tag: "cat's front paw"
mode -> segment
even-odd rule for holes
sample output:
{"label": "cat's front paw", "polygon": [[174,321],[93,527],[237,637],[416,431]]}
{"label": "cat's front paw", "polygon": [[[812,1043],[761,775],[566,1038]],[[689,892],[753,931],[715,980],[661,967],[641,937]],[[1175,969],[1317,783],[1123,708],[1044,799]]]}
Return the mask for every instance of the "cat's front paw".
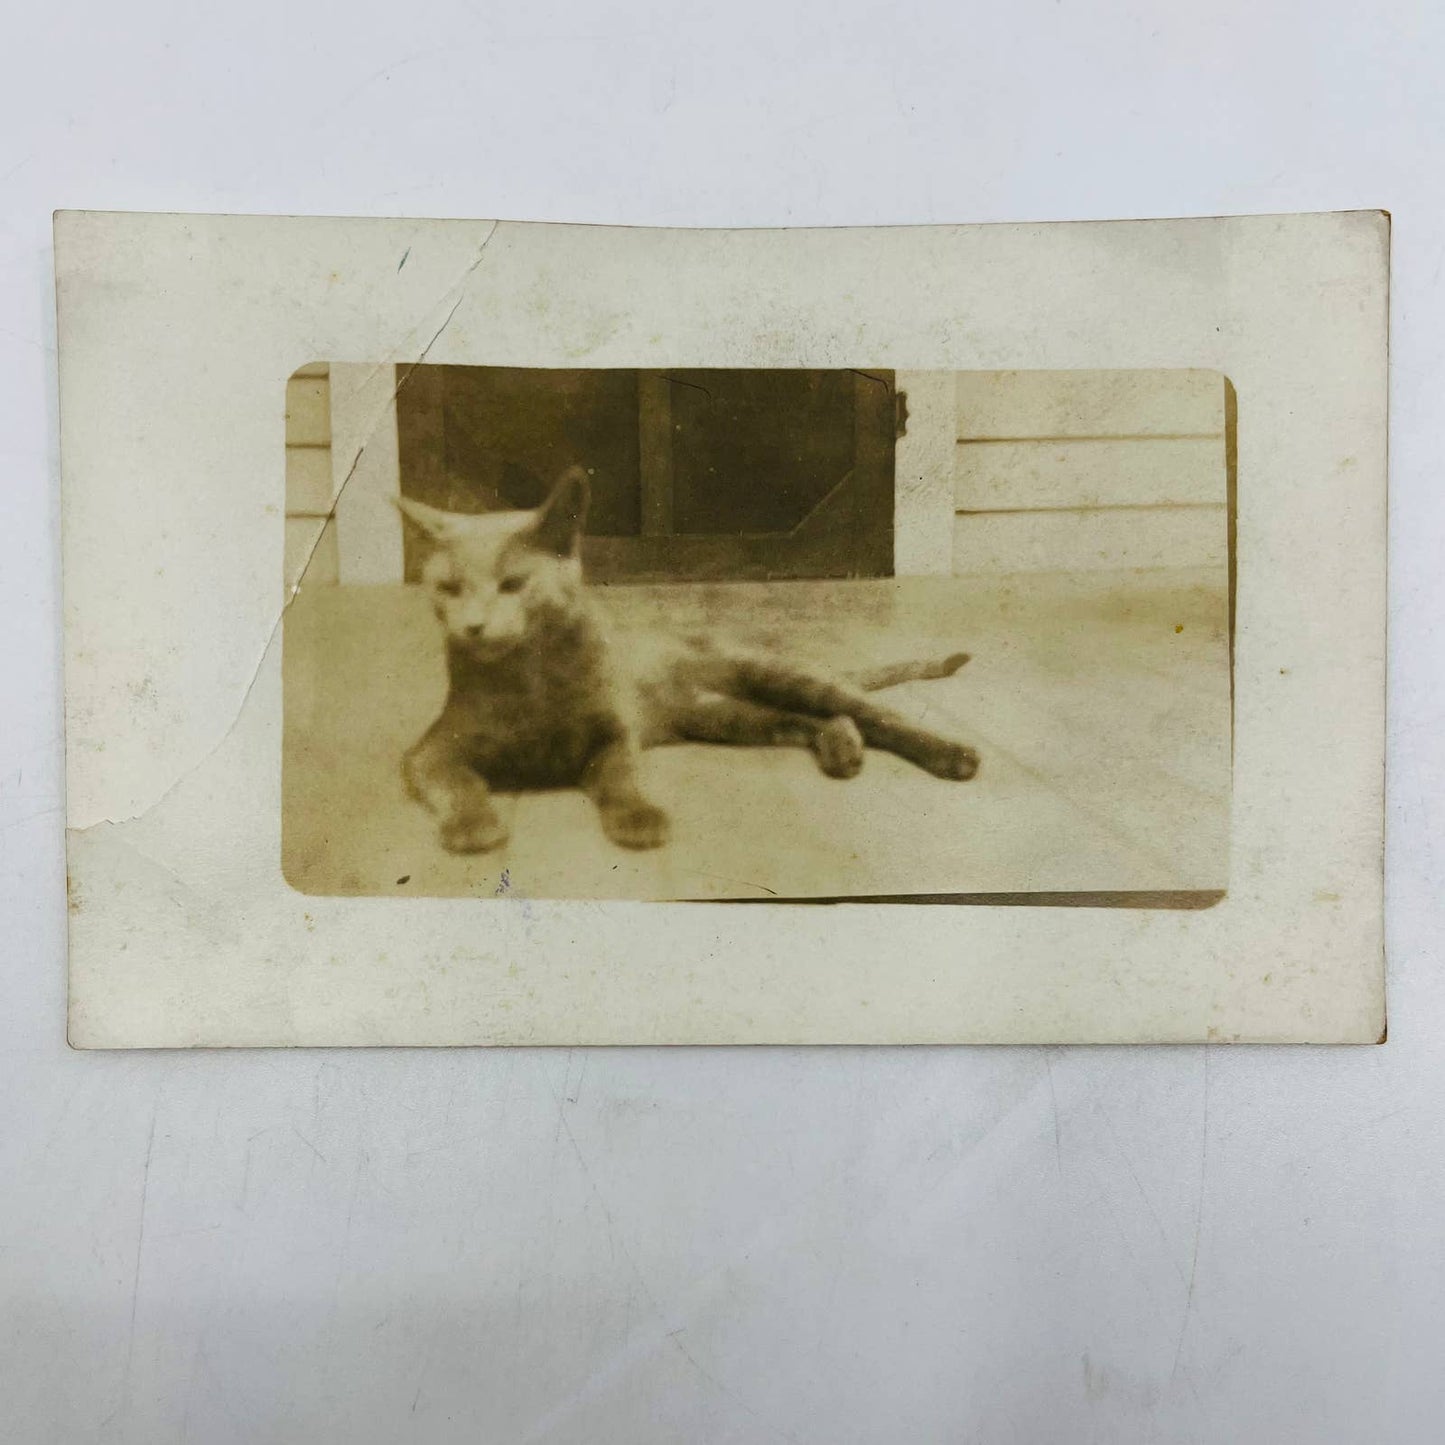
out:
{"label": "cat's front paw", "polygon": [[612,841],[624,847],[641,850],[659,847],[668,840],[670,829],[669,818],[661,809],[650,803],[640,800],[633,802],[606,807],[601,810],[601,821],[604,832]]}
{"label": "cat's front paw", "polygon": [[443,847],[451,853],[470,854],[492,851],[507,840],[507,829],[495,813],[489,811],[481,813],[470,813],[448,818],[440,827],[440,837]]}
{"label": "cat's front paw", "polygon": [[863,766],[865,754],[864,740],[855,722],[850,716],[841,715],[828,720],[818,729],[813,745],[820,769],[828,776],[843,779],[855,777]]}
{"label": "cat's front paw", "polygon": [[978,770],[980,761],[978,753],[966,745],[954,743],[941,744],[925,759],[924,764],[927,771],[938,777],[951,780],[965,781],[974,777]]}

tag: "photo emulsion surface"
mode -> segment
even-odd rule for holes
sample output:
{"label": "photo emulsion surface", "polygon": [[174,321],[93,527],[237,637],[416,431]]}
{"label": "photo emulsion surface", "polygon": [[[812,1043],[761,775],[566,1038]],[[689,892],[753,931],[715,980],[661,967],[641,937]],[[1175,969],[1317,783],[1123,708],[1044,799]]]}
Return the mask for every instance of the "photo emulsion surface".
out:
{"label": "photo emulsion surface", "polygon": [[915,899],[1164,908],[1207,908],[1227,893],[1229,873],[1234,400],[1226,377],[1208,370],[907,372],[872,369],[573,369],[314,362],[287,381],[282,866],[291,887],[311,895],[653,900]]}

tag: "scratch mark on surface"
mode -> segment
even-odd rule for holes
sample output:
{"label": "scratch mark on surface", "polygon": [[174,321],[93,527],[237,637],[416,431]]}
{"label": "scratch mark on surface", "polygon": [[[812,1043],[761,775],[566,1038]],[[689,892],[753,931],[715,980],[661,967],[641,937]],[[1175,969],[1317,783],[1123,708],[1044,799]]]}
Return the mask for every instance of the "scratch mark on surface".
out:
{"label": "scratch mark on surface", "polygon": [[1063,1178],[1059,1108],[1049,1052],[1045,1050],[1044,1058],[1052,1107],[1053,1127],[1056,1162],[1059,1178]]}
{"label": "scratch mark on surface", "polygon": [[1113,1141],[1120,1158],[1151,1218],[1170,1258],[1177,1277],[1182,1286],[1187,1284],[1183,1269],[1172,1253],[1172,1244],[1157,1210],[1142,1183],[1107,1112],[1101,1111],[1100,1116]]}
{"label": "scratch mark on surface", "polygon": [[[610,1203],[601,1191],[566,1117],[565,1109],[573,1048],[568,1049],[561,1090],[556,1093],[557,1119],[554,1147],[565,1133],[589,1192],[603,1213],[610,1248],[622,1255],[630,1276],[627,1294],[629,1337],[632,1299],[640,1294],[658,1323],[656,1335],[629,1342],[608,1367],[594,1372],[585,1386],[538,1418],[517,1445],[529,1445],[550,1437],[557,1423],[581,1411],[584,1401],[638,1352],[666,1339],[700,1377],[774,1436],[795,1445],[798,1439],[761,1415],[744,1397],[705,1367],[680,1341],[687,1325],[667,1329],[667,1316],[623,1237],[619,1235]],[[517,1307],[520,1312],[522,1280],[518,1275]]]}
{"label": "scratch mark on surface", "polygon": [[756,888],[773,896],[778,896],[777,891],[760,883],[736,878],[725,875],[720,875],[704,872],[698,872],[697,876],[713,879],[719,881],[724,881],[746,887]]}
{"label": "scratch mark on surface", "polygon": [[197,1380],[201,1366],[202,1345],[197,1342],[192,1358],[187,1380],[183,1412],[180,1428],[180,1439],[183,1443],[189,1440],[189,1424]]}
{"label": "scratch mark on surface", "polygon": [[325,109],[310,118],[313,125],[339,112],[368,88],[379,81],[388,81],[396,71],[437,54],[448,47],[433,46],[401,58],[367,76],[347,91],[336,101]]}
{"label": "scratch mark on surface", "polygon": [[566,1096],[568,1102],[575,1105],[578,1101],[590,1060],[590,1053],[584,1053],[582,1066],[575,1089]]}
{"label": "scratch mark on surface", "polygon": [[[552,1145],[552,1156],[554,1161],[560,1145],[561,1132],[564,1122],[564,1113],[563,1113],[567,1082],[569,1077],[573,1050],[569,1048],[567,1053],[564,1071],[562,1090],[556,1098],[558,1112]],[[573,1146],[575,1151],[576,1147],[574,1139]]]}
{"label": "scratch mark on surface", "polygon": [[411,248],[409,246],[404,253],[398,265],[398,273],[404,267],[409,256]]}
{"label": "scratch mark on surface", "polygon": [[671,385],[683,387],[702,393],[711,405],[714,399],[710,390],[701,384],[690,382],[669,374],[664,374],[663,379]]}
{"label": "scratch mark on surface", "polygon": [[683,1344],[680,1337],[686,1332],[686,1325],[667,1333],[666,1338],[698,1375],[723,1395],[732,1401],[748,1415],[792,1445],[798,1445],[795,1437],[764,1418],[741,1396],[718,1377],[705,1368]]}
{"label": "scratch mark on surface", "polygon": [[145,1238],[148,1203],[149,1181],[159,1104],[158,1099],[153,1108],[143,1169],[143,1180],[133,1272],[124,1376],[124,1403],[128,1405],[131,1386],[138,1304],[139,1287]]}
{"label": "scratch mark on surface", "polygon": [[369,1151],[362,1147],[357,1155],[350,1195],[348,1202],[344,1230],[331,1287],[331,1296],[328,1320],[334,1323],[338,1310],[341,1285],[347,1269],[353,1230],[354,1216],[361,1188],[362,1175],[369,1167]]}
{"label": "scratch mark on surface", "polygon": [[243,1175],[240,1198],[237,1206],[243,1214],[246,1212],[249,1200],[249,1189],[254,1141],[270,1130],[262,1129],[254,1132],[247,1139],[243,1163]]}
{"label": "scratch mark on surface", "polygon": [[[320,545],[327,523],[335,520],[341,499],[352,481],[368,443],[362,442],[324,517],[306,557],[290,595],[283,604],[252,677],[252,686],[286,613],[299,593],[300,586]],[[460,292],[441,323],[421,350],[415,361],[409,364],[392,391],[390,402],[392,407],[419,365],[420,366],[449,326],[465,300],[467,283],[481,264],[488,246],[501,223],[495,222],[482,242],[474,259],[451,289]],[[368,433],[368,442],[376,427],[374,422]],[[246,697],[251,689],[248,685]]]}
{"label": "scratch mark on surface", "polygon": [[34,153],[25,157],[2,174],[0,174],[0,184],[7,182],[34,159]]}
{"label": "scratch mark on surface", "polygon": [[427,1341],[417,1379],[417,1385],[409,1413],[415,1414],[425,1387],[425,1382],[431,1368],[437,1345],[446,1326],[439,1323],[431,1332]]}
{"label": "scratch mark on surface", "polygon": [[888,384],[883,378],[874,374],[855,368],[849,368],[850,373],[863,379],[883,386],[886,388]]}
{"label": "scratch mark on surface", "polygon": [[1194,1236],[1184,1309],[1170,1378],[1172,1383],[1178,1372],[1192,1308],[1196,1283],[1207,1167],[1210,1077],[1209,1072],[1209,1046],[1204,1046],[1199,1185],[1196,1205]]}
{"label": "scratch mark on surface", "polygon": [[305,1136],[293,1125],[291,1125],[291,1131],[323,1164],[327,1163],[326,1158],[320,1151],[314,1143]]}

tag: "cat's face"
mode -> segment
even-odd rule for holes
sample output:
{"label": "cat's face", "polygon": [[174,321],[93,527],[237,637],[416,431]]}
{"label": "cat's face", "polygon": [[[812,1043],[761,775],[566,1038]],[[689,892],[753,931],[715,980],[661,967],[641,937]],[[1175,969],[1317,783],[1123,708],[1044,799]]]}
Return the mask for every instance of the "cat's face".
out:
{"label": "cat's face", "polygon": [[580,600],[581,574],[579,551],[588,491],[585,473],[575,467],[564,476],[548,500],[539,510],[470,515],[445,512],[402,498],[398,507],[424,531],[434,546],[423,567],[423,582],[431,596],[435,612],[452,644],[481,661],[493,661],[513,651],[541,626],[576,610]]}

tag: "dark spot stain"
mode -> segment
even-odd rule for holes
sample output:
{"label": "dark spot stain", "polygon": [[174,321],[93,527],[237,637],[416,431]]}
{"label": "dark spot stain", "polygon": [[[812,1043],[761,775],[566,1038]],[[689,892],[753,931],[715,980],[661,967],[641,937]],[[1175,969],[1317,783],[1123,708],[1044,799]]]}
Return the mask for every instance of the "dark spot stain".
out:
{"label": "dark spot stain", "polygon": [[410,874],[400,876],[396,881],[397,886],[406,885],[410,880]]}

